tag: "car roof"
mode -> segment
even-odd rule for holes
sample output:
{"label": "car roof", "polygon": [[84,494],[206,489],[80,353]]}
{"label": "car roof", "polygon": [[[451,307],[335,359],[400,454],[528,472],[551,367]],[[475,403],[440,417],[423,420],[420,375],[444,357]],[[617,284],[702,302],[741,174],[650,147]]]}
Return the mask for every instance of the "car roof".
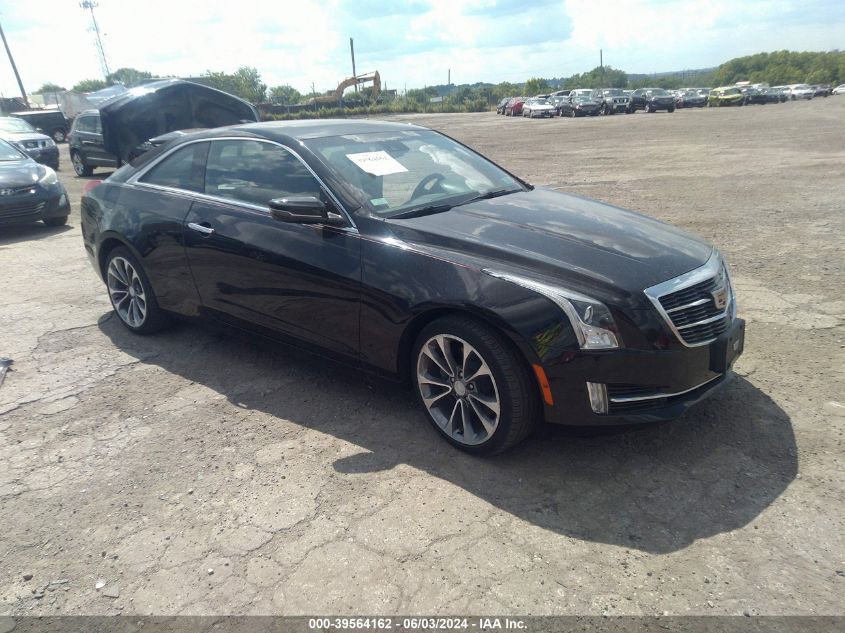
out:
{"label": "car roof", "polygon": [[428,128],[407,123],[398,123],[374,120],[354,119],[310,119],[293,121],[275,121],[241,124],[211,129],[191,135],[192,138],[211,138],[241,133],[263,137],[273,140],[301,140],[348,135],[414,130],[419,131],[429,131]]}

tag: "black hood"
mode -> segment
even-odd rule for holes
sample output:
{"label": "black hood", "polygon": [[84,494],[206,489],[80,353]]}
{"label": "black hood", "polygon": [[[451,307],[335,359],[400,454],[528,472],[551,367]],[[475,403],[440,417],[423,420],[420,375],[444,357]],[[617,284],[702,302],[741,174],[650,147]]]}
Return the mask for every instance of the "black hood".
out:
{"label": "black hood", "polygon": [[35,185],[44,174],[44,168],[35,161],[31,159],[22,160],[18,161],[0,161],[0,189],[15,188],[24,187],[28,185]]}
{"label": "black hood", "polygon": [[258,114],[254,106],[240,98],[212,88],[183,80],[172,79],[153,82],[136,87],[105,102],[99,107],[105,150],[125,161],[132,150],[147,140],[175,130],[195,128],[212,128],[241,123],[258,121]]}
{"label": "black hood", "polygon": [[42,141],[51,140],[51,138],[39,132],[32,131],[32,132],[25,131],[19,132],[12,131],[12,132],[7,131],[3,132],[0,132],[0,137],[10,142],[17,143],[28,141]]}
{"label": "black hood", "polygon": [[545,189],[536,189],[455,207],[451,211],[416,218],[388,220],[395,234],[405,241],[430,248],[449,250],[459,258],[477,255],[489,262],[499,261],[509,269],[519,268],[553,278],[561,278],[586,287],[604,286],[612,295],[621,290],[630,293],[640,293],[643,289],[674,277],[703,265],[711,255],[711,246],[675,227],[630,211],[581,197]]}

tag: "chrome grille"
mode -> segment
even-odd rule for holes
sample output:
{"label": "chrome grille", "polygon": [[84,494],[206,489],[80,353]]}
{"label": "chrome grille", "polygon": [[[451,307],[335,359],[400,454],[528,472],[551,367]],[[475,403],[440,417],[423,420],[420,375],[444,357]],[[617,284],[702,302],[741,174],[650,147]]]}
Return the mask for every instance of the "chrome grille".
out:
{"label": "chrome grille", "polygon": [[20,143],[27,149],[41,149],[49,147],[49,142],[46,140],[27,140]]}
{"label": "chrome grille", "polygon": [[36,191],[35,187],[32,183],[28,185],[15,187],[13,188],[0,188],[0,196],[15,196],[23,194],[34,194]]}
{"label": "chrome grille", "polygon": [[[711,342],[728,329],[734,317],[733,293],[727,271],[721,259],[715,253],[705,265],[691,272],[648,289],[645,292],[672,330],[685,345],[690,346],[704,345]],[[720,304],[717,299],[721,295],[724,299],[724,303]]]}

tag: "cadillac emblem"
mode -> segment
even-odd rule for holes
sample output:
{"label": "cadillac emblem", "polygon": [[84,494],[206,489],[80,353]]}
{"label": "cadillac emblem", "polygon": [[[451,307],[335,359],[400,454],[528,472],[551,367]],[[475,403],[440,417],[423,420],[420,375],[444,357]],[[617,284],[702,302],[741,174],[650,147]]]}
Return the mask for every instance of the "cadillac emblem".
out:
{"label": "cadillac emblem", "polygon": [[711,293],[712,298],[716,308],[720,310],[724,310],[727,304],[728,296],[728,292],[725,286],[718,288]]}

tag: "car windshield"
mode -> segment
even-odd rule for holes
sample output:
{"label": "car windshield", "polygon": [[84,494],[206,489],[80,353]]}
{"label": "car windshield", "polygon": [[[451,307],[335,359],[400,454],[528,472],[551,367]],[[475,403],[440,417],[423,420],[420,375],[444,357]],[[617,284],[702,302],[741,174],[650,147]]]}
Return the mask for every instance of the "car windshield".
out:
{"label": "car windshield", "polygon": [[342,180],[357,191],[367,202],[370,210],[379,216],[386,217],[437,210],[446,210],[450,207],[480,196],[501,195],[523,189],[523,185],[511,176],[479,155],[438,133],[426,130],[401,130],[401,131],[358,134],[320,138],[304,141],[307,147]]}
{"label": "car windshield", "polygon": [[605,95],[610,96],[620,96],[624,94],[622,90],[620,89],[611,89],[609,90],[605,90],[603,91]]}
{"label": "car windshield", "polygon": [[544,99],[536,99],[535,102],[536,104],[543,105],[548,105],[549,103],[548,99],[542,98]]}
{"label": "car windshield", "polygon": [[665,90],[661,89],[660,89],[654,89],[647,92],[653,96],[665,96],[670,94]]}
{"label": "car windshield", "polygon": [[18,161],[27,157],[5,141],[0,140],[0,161],[6,162],[9,161]]}
{"label": "car windshield", "polygon": [[36,130],[28,123],[20,119],[13,117],[2,117],[0,120],[0,130],[7,132],[36,132]]}
{"label": "car windshield", "polygon": [[592,97],[589,95],[576,95],[574,99],[575,101],[582,102],[587,102],[592,101]]}

